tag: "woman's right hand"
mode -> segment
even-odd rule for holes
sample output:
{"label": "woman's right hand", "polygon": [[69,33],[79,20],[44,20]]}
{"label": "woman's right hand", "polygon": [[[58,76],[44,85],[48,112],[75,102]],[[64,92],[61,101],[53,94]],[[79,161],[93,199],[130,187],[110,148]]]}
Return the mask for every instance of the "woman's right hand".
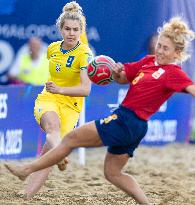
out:
{"label": "woman's right hand", "polygon": [[118,62],[117,64],[116,62],[112,68],[113,73],[116,74],[120,74],[123,70],[124,72],[124,67],[122,63]]}
{"label": "woman's right hand", "polygon": [[46,91],[54,94],[61,94],[63,88],[56,85],[55,83],[51,82],[47,82],[45,85]]}
{"label": "woman's right hand", "polygon": [[124,66],[122,63],[118,62],[119,63],[115,63],[112,68],[112,74],[113,78],[117,83],[121,84],[125,84],[129,83],[129,82],[126,77],[126,74]]}

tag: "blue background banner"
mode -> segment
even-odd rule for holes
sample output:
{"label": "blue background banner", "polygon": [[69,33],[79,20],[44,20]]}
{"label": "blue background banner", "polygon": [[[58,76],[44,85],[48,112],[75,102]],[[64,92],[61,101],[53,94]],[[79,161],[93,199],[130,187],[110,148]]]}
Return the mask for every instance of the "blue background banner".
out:
{"label": "blue background banner", "polygon": [[[40,152],[43,144],[45,140],[45,136],[35,121],[33,114],[34,101],[42,89],[42,87],[22,86],[12,87],[14,86],[0,87],[0,158],[5,159],[17,159],[37,156]],[[160,145],[173,142],[185,142],[189,135],[190,131],[189,118],[190,120],[190,112],[189,108],[191,99],[187,94],[177,94],[161,107],[159,112],[154,115],[149,122],[149,129],[147,134],[142,143],[150,145]],[[127,91],[128,86],[120,86],[114,83],[105,87],[93,85],[91,94],[86,100],[86,121],[102,118],[110,115],[111,111],[116,108],[123,98]]]}
{"label": "blue background banner", "polygon": [[20,86],[14,87],[10,86],[5,88],[4,87],[0,88],[0,158],[11,159],[16,159],[20,158],[33,157],[40,153],[42,142],[44,139],[44,135],[35,121],[33,114],[34,101],[37,95],[41,91],[41,87],[24,86]]}

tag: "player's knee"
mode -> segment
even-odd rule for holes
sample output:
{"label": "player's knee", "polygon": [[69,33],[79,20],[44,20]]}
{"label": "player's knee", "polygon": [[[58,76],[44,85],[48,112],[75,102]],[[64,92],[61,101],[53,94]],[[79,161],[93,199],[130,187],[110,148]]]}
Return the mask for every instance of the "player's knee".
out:
{"label": "player's knee", "polygon": [[105,178],[109,181],[112,181],[116,179],[121,176],[121,170],[110,168],[112,167],[108,167],[104,169],[104,174]]}
{"label": "player's knee", "polygon": [[50,122],[45,125],[45,129],[46,133],[52,134],[53,133],[59,133],[60,131],[60,125],[58,123],[54,122]]}

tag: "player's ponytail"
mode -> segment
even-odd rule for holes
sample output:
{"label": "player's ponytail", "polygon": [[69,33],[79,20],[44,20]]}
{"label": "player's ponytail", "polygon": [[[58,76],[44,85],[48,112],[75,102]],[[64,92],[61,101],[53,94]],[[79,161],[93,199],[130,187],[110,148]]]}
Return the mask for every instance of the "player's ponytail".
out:
{"label": "player's ponytail", "polygon": [[74,1],[71,2],[66,4],[63,8],[62,12],[77,12],[81,14],[82,16],[83,12],[82,9],[80,5]]}
{"label": "player's ponytail", "polygon": [[77,3],[75,1],[71,1],[73,2],[68,3],[64,6],[61,14],[57,20],[56,24],[59,29],[63,29],[61,28],[63,27],[65,20],[71,19],[69,20],[78,20],[80,25],[81,30],[83,30],[83,28],[85,28],[86,24],[85,26],[85,21],[83,21],[84,16],[83,13],[82,7]]}

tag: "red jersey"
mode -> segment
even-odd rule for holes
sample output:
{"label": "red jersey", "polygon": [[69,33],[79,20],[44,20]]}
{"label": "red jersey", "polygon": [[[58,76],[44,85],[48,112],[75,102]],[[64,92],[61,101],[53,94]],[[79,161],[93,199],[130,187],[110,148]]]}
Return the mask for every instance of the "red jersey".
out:
{"label": "red jersey", "polygon": [[130,83],[130,87],[125,98],[122,103],[122,106],[126,107],[134,111],[140,119],[148,120],[151,115],[155,113],[166,100],[175,92],[182,92],[188,86],[193,84],[190,78],[183,72],[179,66],[174,64],[162,65],[156,65],[154,56],[147,56],[137,62],[129,63],[124,64],[125,72],[126,72],[126,76]]}

